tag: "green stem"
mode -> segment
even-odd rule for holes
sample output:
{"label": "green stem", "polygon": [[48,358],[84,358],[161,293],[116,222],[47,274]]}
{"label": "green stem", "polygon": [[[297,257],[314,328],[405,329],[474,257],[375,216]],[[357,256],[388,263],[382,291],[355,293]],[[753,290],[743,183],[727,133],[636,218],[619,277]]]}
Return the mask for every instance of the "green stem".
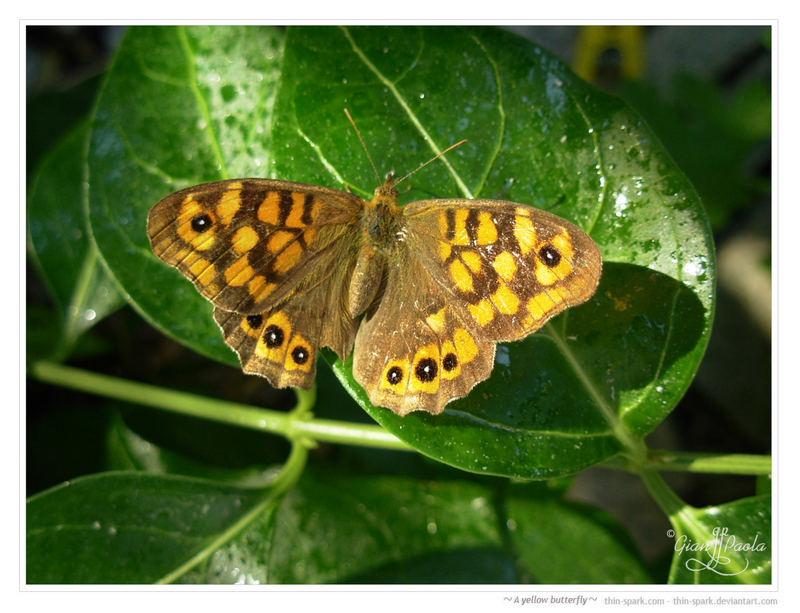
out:
{"label": "green stem", "polygon": [[[668,517],[675,531],[673,536],[678,537],[682,535],[688,536],[692,542],[703,545],[713,543],[717,536],[700,517],[706,513],[703,509],[698,510],[681,500],[658,473],[652,470],[641,470],[640,475],[648,490],[662,510]],[[754,583],[758,580],[752,573],[744,574],[743,572],[746,568],[738,554],[725,561],[724,565],[730,569],[731,574],[741,575],[741,581],[745,583]]]}
{"label": "green stem", "polygon": [[752,475],[770,475],[772,470],[772,460],[771,456],[741,454],[722,454],[666,451],[667,450],[650,450],[644,466],[647,469],[676,471]]}
{"label": "green stem", "polygon": [[648,491],[665,514],[669,517],[671,522],[676,525],[675,519],[689,507],[680,499],[664,480],[662,476],[653,470],[643,470],[639,473]]}
{"label": "green stem", "polygon": [[170,390],[49,362],[41,361],[32,366],[32,375],[44,382],[127,402],[161,409],[176,413],[282,435],[294,442],[311,440],[320,442],[343,443],[381,449],[408,450],[413,449],[379,426],[313,419],[308,408],[315,398],[314,392],[302,392],[298,394],[299,402],[294,411],[287,413]]}

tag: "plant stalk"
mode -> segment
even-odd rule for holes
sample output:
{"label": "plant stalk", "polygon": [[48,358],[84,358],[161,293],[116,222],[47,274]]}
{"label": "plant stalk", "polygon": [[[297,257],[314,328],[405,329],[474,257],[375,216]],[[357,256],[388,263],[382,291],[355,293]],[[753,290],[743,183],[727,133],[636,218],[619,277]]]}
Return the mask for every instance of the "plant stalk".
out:
{"label": "plant stalk", "polygon": [[281,435],[296,443],[300,440],[358,445],[366,447],[410,451],[411,447],[377,425],[361,424],[315,419],[307,409],[312,398],[307,391],[299,396],[298,410],[286,413],[167,389],[40,360],[32,366],[32,375],[40,381],[119,400],[169,411],[175,413]]}

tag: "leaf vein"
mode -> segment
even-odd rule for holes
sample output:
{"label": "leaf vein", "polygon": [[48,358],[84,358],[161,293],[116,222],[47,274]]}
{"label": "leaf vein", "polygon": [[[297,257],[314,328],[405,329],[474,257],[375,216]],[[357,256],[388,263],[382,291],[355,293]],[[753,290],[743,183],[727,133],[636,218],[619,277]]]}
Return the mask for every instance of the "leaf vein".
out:
{"label": "leaf vein", "polygon": [[212,122],[207,103],[200,89],[194,62],[194,58],[186,33],[185,27],[179,26],[177,31],[187,64],[187,69],[189,74],[188,85],[197,103],[201,115],[203,119],[204,131],[208,137],[215,158],[216,158],[221,178],[225,179],[229,178],[224,158],[217,138],[212,129]]}
{"label": "leaf vein", "polygon": [[584,229],[590,235],[594,227],[597,223],[607,200],[609,182],[607,179],[603,157],[600,151],[598,134],[598,130],[594,127],[585,111],[577,99],[566,90],[564,90],[567,95],[572,101],[579,112],[585,123],[591,136],[593,145],[593,152],[597,160],[598,171],[602,180],[602,184],[597,206],[595,208],[594,216],[589,222]]}
{"label": "leaf vein", "polygon": [[533,430],[529,428],[517,427],[491,421],[466,412],[446,408],[444,413],[448,415],[464,418],[483,426],[508,432],[515,434],[546,436],[573,439],[580,439],[602,437],[606,437],[612,434],[610,431],[606,432],[582,433],[563,432],[551,430]]}
{"label": "leaf vein", "polygon": [[502,84],[500,76],[500,72],[496,62],[480,40],[474,34],[471,39],[478,45],[490,64],[494,75],[497,89],[497,108],[500,119],[500,124],[497,135],[496,143],[491,152],[484,172],[474,192],[476,197],[481,193],[490,174],[495,165],[500,152],[504,136],[506,119],[506,115],[503,103]]}
{"label": "leaf vein", "polygon": [[[424,127],[405,99],[392,81],[387,78],[369,59],[353,39],[348,29],[342,25],[342,30],[354,52],[364,64],[392,94],[411,122],[422,136],[435,155],[442,154],[442,149]],[[442,157],[441,160],[457,184],[464,197],[472,199],[473,195],[471,191],[446,157]]]}

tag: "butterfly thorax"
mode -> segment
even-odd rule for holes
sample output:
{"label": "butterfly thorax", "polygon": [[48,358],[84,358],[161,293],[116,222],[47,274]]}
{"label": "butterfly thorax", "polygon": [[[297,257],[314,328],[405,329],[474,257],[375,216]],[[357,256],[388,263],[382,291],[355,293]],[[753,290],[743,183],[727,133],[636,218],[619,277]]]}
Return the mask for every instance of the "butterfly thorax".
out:
{"label": "butterfly thorax", "polygon": [[376,189],[372,200],[365,203],[362,215],[361,224],[364,242],[377,250],[389,255],[395,248],[400,228],[398,220],[400,208],[397,203],[398,194],[391,182],[391,175],[389,175],[384,184]]}

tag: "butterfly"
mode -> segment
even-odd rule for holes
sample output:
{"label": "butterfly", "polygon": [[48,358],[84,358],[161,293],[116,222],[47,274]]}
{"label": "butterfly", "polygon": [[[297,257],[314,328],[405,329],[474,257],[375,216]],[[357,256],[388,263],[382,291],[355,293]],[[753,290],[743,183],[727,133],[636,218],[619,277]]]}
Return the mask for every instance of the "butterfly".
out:
{"label": "butterfly", "polygon": [[214,306],[214,316],[228,345],[238,353],[244,372],[262,375],[275,387],[311,388],[315,377],[318,348],[329,347],[344,361],[353,351],[352,373],[374,405],[385,407],[402,416],[416,410],[440,414],[448,402],[466,395],[492,372],[496,343],[522,339],[542,327],[553,316],[590,298],[598,286],[602,265],[599,249],[584,231],[559,216],[521,204],[494,200],[448,199],[422,200],[399,206],[396,182],[389,174],[370,199],[326,187],[278,180],[251,178],[218,181],[189,187],[166,196],[150,210],[146,229],[155,255],[184,274]]}

